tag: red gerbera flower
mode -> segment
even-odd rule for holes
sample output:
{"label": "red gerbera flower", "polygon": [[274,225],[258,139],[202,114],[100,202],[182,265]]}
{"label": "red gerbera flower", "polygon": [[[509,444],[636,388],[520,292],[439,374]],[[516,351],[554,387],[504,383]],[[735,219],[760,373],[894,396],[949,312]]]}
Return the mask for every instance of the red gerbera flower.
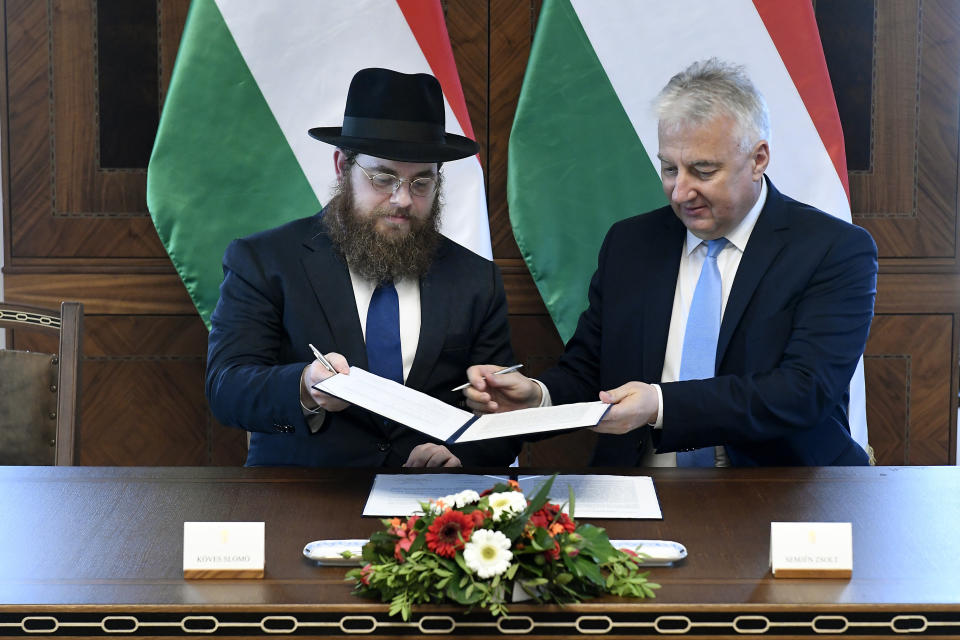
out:
{"label": "red gerbera flower", "polygon": [[434,520],[428,528],[426,534],[427,548],[438,555],[450,558],[454,557],[457,550],[463,549],[465,542],[469,541],[473,526],[473,519],[461,512],[454,510],[448,510]]}
{"label": "red gerbera flower", "polygon": [[547,529],[551,536],[565,532],[572,533],[576,528],[573,522],[566,513],[560,512],[559,506],[551,503],[547,503],[539,510],[530,516],[529,523],[535,527]]}

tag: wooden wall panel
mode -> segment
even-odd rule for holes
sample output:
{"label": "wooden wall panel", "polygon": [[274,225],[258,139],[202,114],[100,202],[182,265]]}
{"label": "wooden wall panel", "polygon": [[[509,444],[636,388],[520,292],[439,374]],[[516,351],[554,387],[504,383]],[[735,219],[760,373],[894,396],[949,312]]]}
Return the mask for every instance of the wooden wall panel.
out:
{"label": "wooden wall panel", "polygon": [[[3,141],[7,159],[4,168],[5,298],[58,308],[60,300],[75,299],[85,302],[85,357],[77,444],[79,464],[197,464],[242,462],[230,437],[212,438],[212,425],[203,395],[206,332],[154,231],[145,206],[145,165],[126,168],[101,168],[102,122],[100,87],[113,62],[98,60],[98,10],[107,6],[95,0],[51,0],[47,2],[12,0],[3,4],[6,32],[3,69],[7,79]],[[120,34],[151,28],[158,33],[157,70],[152,86],[130,86],[128,90],[160,94],[169,79],[189,0],[131,0],[145,8],[145,24],[119,26]],[[31,348],[25,337],[13,335],[13,346]],[[113,3],[113,10],[129,8]]]}
{"label": "wooden wall panel", "polygon": [[513,236],[507,208],[507,177],[508,141],[532,39],[536,7],[531,3],[512,0],[490,0],[490,75],[488,80],[489,92],[489,133],[487,175],[489,185],[488,200],[493,256],[498,259],[521,258]]}
{"label": "wooden wall panel", "polygon": [[902,315],[884,314],[876,318],[871,329],[871,337],[865,357],[865,374],[867,381],[867,401],[871,416],[870,433],[878,464],[919,465],[942,464],[948,459],[950,447],[955,445],[947,422],[941,419],[951,408],[951,378],[945,374],[952,366],[954,320],[952,315]]}
{"label": "wooden wall panel", "polygon": [[59,307],[58,301],[81,297],[85,305],[85,313],[122,315],[160,313],[195,315],[195,308],[177,274],[123,273],[59,273],[50,271],[28,272],[11,270],[4,278],[5,297],[30,304]]}
{"label": "wooden wall panel", "polygon": [[448,0],[444,2],[446,23],[470,118],[476,140],[480,146],[480,160],[485,169],[485,179],[490,174],[486,169],[488,163],[489,123],[488,79],[489,75],[489,8],[487,3],[473,0]]}
{"label": "wooden wall panel", "polygon": [[[846,88],[847,96],[838,93],[838,102],[858,91],[871,110],[870,139],[848,138],[848,144],[869,147],[869,167],[849,172],[853,221],[869,230],[879,246],[880,272],[875,318],[867,348],[866,369],[868,420],[872,444],[880,464],[956,464],[957,396],[957,318],[960,313],[960,267],[957,260],[958,162],[960,110],[960,4],[954,0],[873,2],[873,23],[848,22],[843,27],[852,40],[871,42],[871,85]],[[834,69],[850,63],[828,57],[828,64]]]}
{"label": "wooden wall panel", "polygon": [[873,60],[874,86],[870,99],[873,111],[871,150],[871,170],[851,172],[850,185],[855,221],[869,230],[876,240],[882,258],[956,259],[956,247],[958,111],[960,107],[960,30],[960,6],[954,1],[879,2],[875,4],[876,34]]}
{"label": "wooden wall panel", "polygon": [[[882,267],[879,279],[875,315],[865,357],[868,416],[872,441],[880,464],[903,464],[904,456],[909,456],[911,464],[955,464],[957,441],[957,342],[960,325],[960,287],[957,275],[952,273],[885,272]],[[896,370],[904,377],[891,383],[891,376]],[[900,359],[903,363],[879,362],[883,359]],[[909,451],[902,445],[910,442]]]}
{"label": "wooden wall panel", "polygon": [[[111,61],[99,61],[98,11],[117,0],[1,0],[5,24],[2,39],[4,184],[5,297],[55,307],[62,298],[84,301],[87,317],[79,460],[84,464],[239,464],[245,455],[245,433],[214,423],[203,399],[206,333],[153,231],[144,202],[145,166],[103,168],[100,161],[100,78]],[[881,2],[866,0],[817,0],[818,18],[835,1],[865,3],[868,20],[821,24],[822,33],[866,49],[867,81],[838,88],[838,99],[866,100],[870,126],[846,128],[863,139],[847,141],[867,151],[868,164],[850,173],[854,220],[869,229],[880,246],[881,266],[876,322],[868,344],[866,371],[871,439],[881,463],[937,464],[953,461],[956,443],[957,335],[960,313],[960,268],[957,263],[958,144],[960,140],[960,0]],[[494,257],[504,274],[516,354],[533,375],[555,362],[563,347],[517,248],[510,226],[506,193],[509,135],[542,0],[441,0],[485,172]],[[155,8],[157,86],[136,87],[164,98],[190,0],[128,0]],[[524,450],[525,464],[583,463],[590,451],[592,434],[576,434],[547,440]],[[827,63],[835,73],[849,56],[839,55]]]}
{"label": "wooden wall panel", "polygon": [[145,258],[152,265],[167,268],[166,255],[147,214],[145,203],[145,167],[126,170],[100,170],[97,151],[98,129],[96,90],[95,34],[90,0],[53,0],[49,3],[12,0],[7,4],[8,36],[10,185],[8,190],[11,249],[7,263],[10,268],[31,264],[30,258],[80,257],[87,264],[109,264],[111,258]]}
{"label": "wooden wall panel", "polygon": [[[81,405],[81,429],[77,439],[79,455],[78,463],[89,465],[205,465],[208,461],[205,403],[203,393],[204,361],[200,356],[166,361],[152,357],[108,358],[86,357],[83,366],[83,395]],[[174,402],[156,402],[159,390]]]}

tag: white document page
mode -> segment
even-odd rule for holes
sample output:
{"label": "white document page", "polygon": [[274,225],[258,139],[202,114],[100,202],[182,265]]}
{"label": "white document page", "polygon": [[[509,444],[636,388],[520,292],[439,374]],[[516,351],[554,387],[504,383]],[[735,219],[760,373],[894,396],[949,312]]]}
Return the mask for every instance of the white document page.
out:
{"label": "white document page", "polygon": [[488,489],[499,483],[506,483],[507,477],[459,474],[377,474],[362,515],[383,517],[396,516],[408,516],[421,512],[420,503],[435,499],[469,489],[475,490],[479,493]]}
{"label": "white document page", "polygon": [[[550,501],[559,504],[569,502],[569,487],[572,487],[575,499],[575,518],[647,519],[662,519],[662,514],[651,477],[647,476],[585,475],[558,475],[549,492]],[[548,480],[548,476],[521,476],[518,482],[525,495],[531,498],[543,483]]]}
{"label": "white document page", "polygon": [[445,441],[471,419],[473,414],[447,404],[437,399],[388,379],[375,375],[355,366],[351,366],[349,375],[337,374],[313,386],[318,389],[387,418],[422,432],[441,441]]}
{"label": "white document page", "polygon": [[484,415],[474,422],[455,442],[459,443],[533,433],[596,425],[611,405],[597,401],[517,410],[504,413]]}
{"label": "white document page", "polygon": [[[353,365],[348,375],[337,374],[315,385],[317,389],[446,442],[474,417],[473,413],[459,409],[421,392],[368,372]],[[457,443],[596,425],[610,406],[598,401],[594,402],[531,408],[499,414],[489,414],[474,421],[467,430],[456,439]]]}
{"label": "white document page", "polygon": [[[550,501],[558,504],[567,503],[569,496],[569,486],[573,487],[575,498],[575,518],[645,519],[663,519],[652,480],[649,476],[581,475],[558,475],[549,493]],[[363,512],[363,516],[408,516],[421,512],[420,503],[469,489],[481,492],[507,480],[507,476],[453,474],[377,474]],[[549,476],[520,476],[519,483],[526,497],[530,499]]]}

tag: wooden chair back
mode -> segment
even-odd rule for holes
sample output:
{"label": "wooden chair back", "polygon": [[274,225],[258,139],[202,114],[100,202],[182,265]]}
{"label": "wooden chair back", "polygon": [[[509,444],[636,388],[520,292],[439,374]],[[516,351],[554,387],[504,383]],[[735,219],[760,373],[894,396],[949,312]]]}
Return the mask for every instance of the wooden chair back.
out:
{"label": "wooden chair back", "polygon": [[6,349],[0,351],[0,464],[73,465],[75,456],[75,436],[79,418],[80,366],[82,350],[83,305],[78,302],[63,302],[59,311],[26,305],[0,301],[0,329],[33,331],[57,337],[57,353],[51,354]]}

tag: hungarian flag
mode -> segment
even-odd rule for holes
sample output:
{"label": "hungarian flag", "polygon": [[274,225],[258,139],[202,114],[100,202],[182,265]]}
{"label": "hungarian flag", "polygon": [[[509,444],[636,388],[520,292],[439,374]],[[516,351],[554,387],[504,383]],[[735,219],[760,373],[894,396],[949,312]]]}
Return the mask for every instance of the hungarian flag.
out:
{"label": "hungarian flag", "polygon": [[[439,0],[383,0],[251,2],[247,0],[194,0],[189,12],[148,169],[147,203],[160,237],[206,325],[217,301],[222,278],[221,259],[230,240],[317,212],[330,195],[335,182],[333,147],[308,137],[309,127],[341,125],[349,82],[358,69],[378,66],[405,73],[432,73],[441,83],[446,103],[446,131],[474,138]],[[492,258],[482,171],[477,157],[444,164],[444,209],[441,232],[481,256]]]}
{"label": "hungarian flag", "polygon": [[[781,192],[843,219],[851,221],[843,136],[810,0],[675,0],[670,2],[603,0],[545,0],[539,18],[509,145],[508,203],[516,240],[563,341],[570,339],[587,301],[587,291],[603,236],[614,221],[667,205],[659,177],[657,121],[652,102],[669,78],[695,61],[713,57],[743,65],[768,102],[771,118],[771,162],[767,173]],[[850,420],[854,437],[864,448],[867,444],[862,360],[851,384]]]}

